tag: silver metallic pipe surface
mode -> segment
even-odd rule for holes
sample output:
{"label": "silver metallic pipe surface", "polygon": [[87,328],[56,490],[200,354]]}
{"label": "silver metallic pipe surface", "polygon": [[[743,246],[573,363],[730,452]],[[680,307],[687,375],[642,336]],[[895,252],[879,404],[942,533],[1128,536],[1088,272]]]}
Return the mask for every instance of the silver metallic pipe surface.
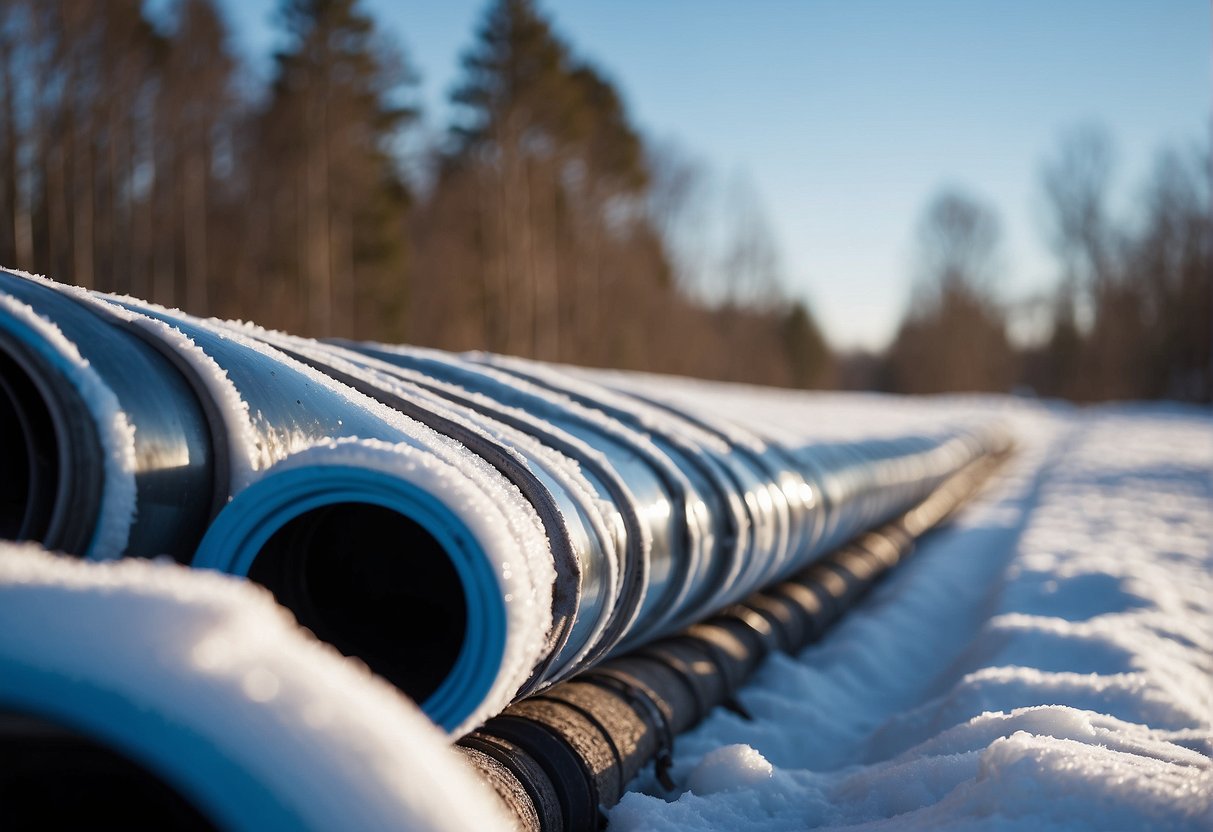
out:
{"label": "silver metallic pipe surface", "polygon": [[[723,552],[713,556],[717,563],[729,564],[723,574],[700,589],[699,604],[689,603],[693,620],[700,605],[712,610],[721,604],[714,592],[723,587],[734,588],[760,582],[770,563],[784,555],[787,548],[787,503],[784,494],[770,484],[733,445],[701,429],[696,422],[675,411],[660,411],[631,396],[617,394],[594,383],[582,382],[541,365],[522,360],[474,354],[474,358],[572,399],[651,436],[657,445],[682,463],[684,469],[698,469],[707,488],[718,496],[713,517],[726,526],[715,536]],[[660,629],[670,627],[672,616],[667,616]]]}
{"label": "silver metallic pipe surface", "polygon": [[795,653],[817,639],[913,550],[918,538],[943,522],[977,491],[1010,450],[996,447],[982,453],[940,484],[918,505],[887,524],[856,539],[791,577],[685,630],[608,661],[573,680],[515,704],[457,742],[457,749],[496,793],[502,805],[526,832],[589,832],[603,828],[603,810],[619,802],[631,781],[652,761],[656,777],[668,791],[674,788],[668,770],[675,738],[705,718],[716,706],[728,707],[744,719],[750,718],[733,696],[771,652]]}
{"label": "silver metallic pipe surface", "polygon": [[203,406],[173,365],[160,352],[114,319],[95,314],[71,297],[8,272],[0,271],[0,294],[8,300],[0,310],[0,375],[5,393],[2,412],[8,494],[0,521],[5,539],[35,539],[57,549],[94,558],[167,554],[187,560],[216,507],[213,448]]}
{"label": "silver metallic pipe surface", "polygon": [[999,432],[983,426],[861,441],[821,441],[800,399],[780,399],[791,418],[778,425],[759,409],[731,421],[720,416],[738,389],[698,382],[675,397],[651,377],[556,367],[512,358],[353,342],[317,342],[238,323],[203,320],[134,299],[109,297],[18,274],[0,273],[0,415],[6,452],[22,473],[2,491],[3,533],[94,556],[171,554],[196,565],[233,572],[263,583],[314,632],[400,686],[446,729],[460,733],[522,696],[544,690],[613,656],[673,633],[803,569],[839,544],[908,510],[951,475],[1001,444]]}
{"label": "silver metallic pipe surface", "polygon": [[627,563],[643,572],[608,637],[594,653],[602,656],[631,632],[647,629],[653,618],[669,608],[672,595],[679,593],[705,563],[713,539],[710,519],[713,513],[702,490],[697,487],[698,476],[647,437],[597,411],[504,374],[437,351],[375,345],[351,345],[399,369],[438,380],[429,384],[434,391],[502,419],[514,419],[514,425],[537,436],[555,429],[576,440],[565,447],[584,469],[610,471],[625,486],[615,495],[619,505],[639,520],[636,530],[629,529]]}
{"label": "silver metallic pipe surface", "polygon": [[[546,413],[552,420],[533,415],[530,411],[388,361],[381,361],[367,354],[348,354],[351,360],[426,389],[490,423],[503,425],[573,462],[605,504],[612,528],[620,573],[615,604],[598,641],[578,660],[579,664],[590,663],[616,643],[621,633],[634,622],[646,593],[653,551],[668,552],[664,539],[668,522],[654,528],[646,522],[661,518],[661,511],[646,510],[648,506],[665,506],[668,498],[658,475],[653,473],[641,462],[627,459],[627,448],[608,432],[595,433],[599,426],[585,424],[563,412]],[[573,431],[583,431],[593,445]],[[504,396],[507,401],[515,402],[509,394]],[[623,473],[630,474],[625,483]],[[567,431],[560,425],[571,425]]]}
{"label": "silver metallic pipe surface", "polygon": [[[765,524],[768,534],[748,555],[748,570],[720,583],[709,603],[690,612],[683,624],[702,617],[799,568],[862,531],[889,520],[932,491],[941,481],[991,447],[1000,447],[1004,440],[998,429],[988,426],[940,433],[846,442],[794,442],[760,438],[743,426],[722,427],[709,415],[712,403],[738,394],[723,385],[716,388],[704,385],[696,409],[660,399],[642,385],[639,392],[629,389],[627,374],[579,370],[567,373],[535,361],[473,353],[470,358],[499,368],[570,397],[587,406],[597,406],[612,417],[652,434],[666,436],[671,444],[697,443],[700,454],[719,457],[738,479],[752,524]],[[792,545],[781,546],[780,515],[763,504],[777,493],[782,498],[774,503],[794,514],[799,531]],[[765,469],[762,483],[745,488],[738,471]],[[616,383],[604,385],[594,381],[600,376]],[[754,426],[761,429],[764,420],[754,419]]]}
{"label": "silver metallic pipe surface", "polygon": [[648,626],[654,633],[676,628],[677,618],[689,609],[720,606],[713,593],[724,587],[733,587],[752,579],[754,571],[761,571],[764,560],[777,554],[781,518],[770,501],[761,501],[755,492],[766,485],[732,455],[732,448],[698,429],[694,423],[671,413],[664,419],[654,410],[596,385],[583,383],[531,362],[486,355],[474,355],[470,358],[595,411],[646,436],[677,464],[695,482],[706,501],[712,531],[708,545],[716,549],[703,556],[713,570],[710,574],[685,569],[684,580],[662,603],[665,615]]}

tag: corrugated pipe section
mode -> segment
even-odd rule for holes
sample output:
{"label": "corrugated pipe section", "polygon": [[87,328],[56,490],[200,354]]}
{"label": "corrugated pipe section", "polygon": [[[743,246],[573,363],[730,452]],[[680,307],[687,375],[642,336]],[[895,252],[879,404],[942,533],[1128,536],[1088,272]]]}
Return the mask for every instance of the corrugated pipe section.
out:
{"label": "corrugated pipe section", "polygon": [[1001,432],[983,425],[859,442],[814,443],[812,428],[769,430],[759,413],[741,425],[716,419],[712,403],[737,393],[703,384],[697,407],[673,403],[625,375],[587,373],[502,357],[360,343],[320,343],[237,323],[202,320],[132,299],[106,296],[11,272],[0,272],[0,439],[7,468],[0,503],[0,538],[37,540],[52,548],[95,559],[168,554],[180,561],[250,577],[268,587],[309,629],[400,687],[452,734],[460,734],[516,701],[693,624],[805,569],[841,543],[902,515],[951,477],[1006,445]]}

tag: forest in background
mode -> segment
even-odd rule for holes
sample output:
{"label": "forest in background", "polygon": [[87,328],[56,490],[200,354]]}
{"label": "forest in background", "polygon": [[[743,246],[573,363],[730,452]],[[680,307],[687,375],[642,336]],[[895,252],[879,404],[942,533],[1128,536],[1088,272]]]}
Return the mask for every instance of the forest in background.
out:
{"label": "forest in background", "polygon": [[1129,216],[1114,214],[1109,196],[1115,161],[1109,137],[1092,127],[1067,134],[1041,166],[1040,189],[1057,267],[1057,290],[1028,300],[1006,298],[997,213],[972,194],[949,188],[930,199],[919,221],[912,295],[896,338],[880,356],[832,353],[807,304],[783,284],[781,258],[758,197],[741,181],[713,208],[708,174],[683,151],[646,138],[630,119],[622,95],[603,71],[578,55],[534,0],[492,0],[468,42],[448,126],[432,141],[420,137],[415,78],[406,57],[354,0],[282,0],[278,21],[283,39],[267,84],[253,83],[212,0],[175,0],[150,13],[143,0],[0,0],[0,263],[107,291],[128,293],[201,315],[242,318],[301,334],[397,341],[457,350],[478,348],[550,360],[799,387],[839,387],[915,393],[1022,390],[1083,401],[1164,397],[1209,402],[1213,335],[1213,237],[1208,146],[1162,151]]}

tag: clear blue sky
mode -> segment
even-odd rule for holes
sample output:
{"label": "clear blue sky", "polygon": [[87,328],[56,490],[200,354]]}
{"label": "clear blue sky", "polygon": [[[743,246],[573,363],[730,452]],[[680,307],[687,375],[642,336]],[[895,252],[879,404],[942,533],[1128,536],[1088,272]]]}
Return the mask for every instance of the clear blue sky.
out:
{"label": "clear blue sky", "polygon": [[[807,297],[833,344],[878,347],[891,337],[909,291],[915,221],[926,200],[942,185],[961,185],[997,207],[1004,222],[1005,298],[1022,297],[1049,285],[1054,277],[1039,218],[1038,166],[1066,128],[1092,120],[1107,126],[1117,144],[1121,200],[1126,210],[1159,145],[1195,141],[1210,131],[1212,73],[1210,4],[1205,0],[905,0],[832,0],[828,2],[763,0],[550,0],[542,4],[568,41],[618,83],[638,127],[651,136],[676,142],[722,177],[747,176],[764,200],[781,248],[789,290]],[[486,3],[482,0],[363,0],[387,31],[397,36],[421,78],[428,125],[437,131],[445,123],[445,99]],[[243,50],[264,54],[273,40],[273,0],[223,0]]]}

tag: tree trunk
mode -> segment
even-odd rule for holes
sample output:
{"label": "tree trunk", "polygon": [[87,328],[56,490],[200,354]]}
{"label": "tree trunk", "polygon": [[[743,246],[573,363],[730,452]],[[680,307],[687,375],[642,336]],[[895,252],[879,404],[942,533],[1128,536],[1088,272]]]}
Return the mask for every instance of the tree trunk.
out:
{"label": "tree trunk", "polygon": [[195,315],[206,316],[209,312],[208,285],[208,208],[207,191],[208,177],[206,151],[193,146],[187,154],[184,179],[183,231],[185,260],[185,304],[188,311]]}

